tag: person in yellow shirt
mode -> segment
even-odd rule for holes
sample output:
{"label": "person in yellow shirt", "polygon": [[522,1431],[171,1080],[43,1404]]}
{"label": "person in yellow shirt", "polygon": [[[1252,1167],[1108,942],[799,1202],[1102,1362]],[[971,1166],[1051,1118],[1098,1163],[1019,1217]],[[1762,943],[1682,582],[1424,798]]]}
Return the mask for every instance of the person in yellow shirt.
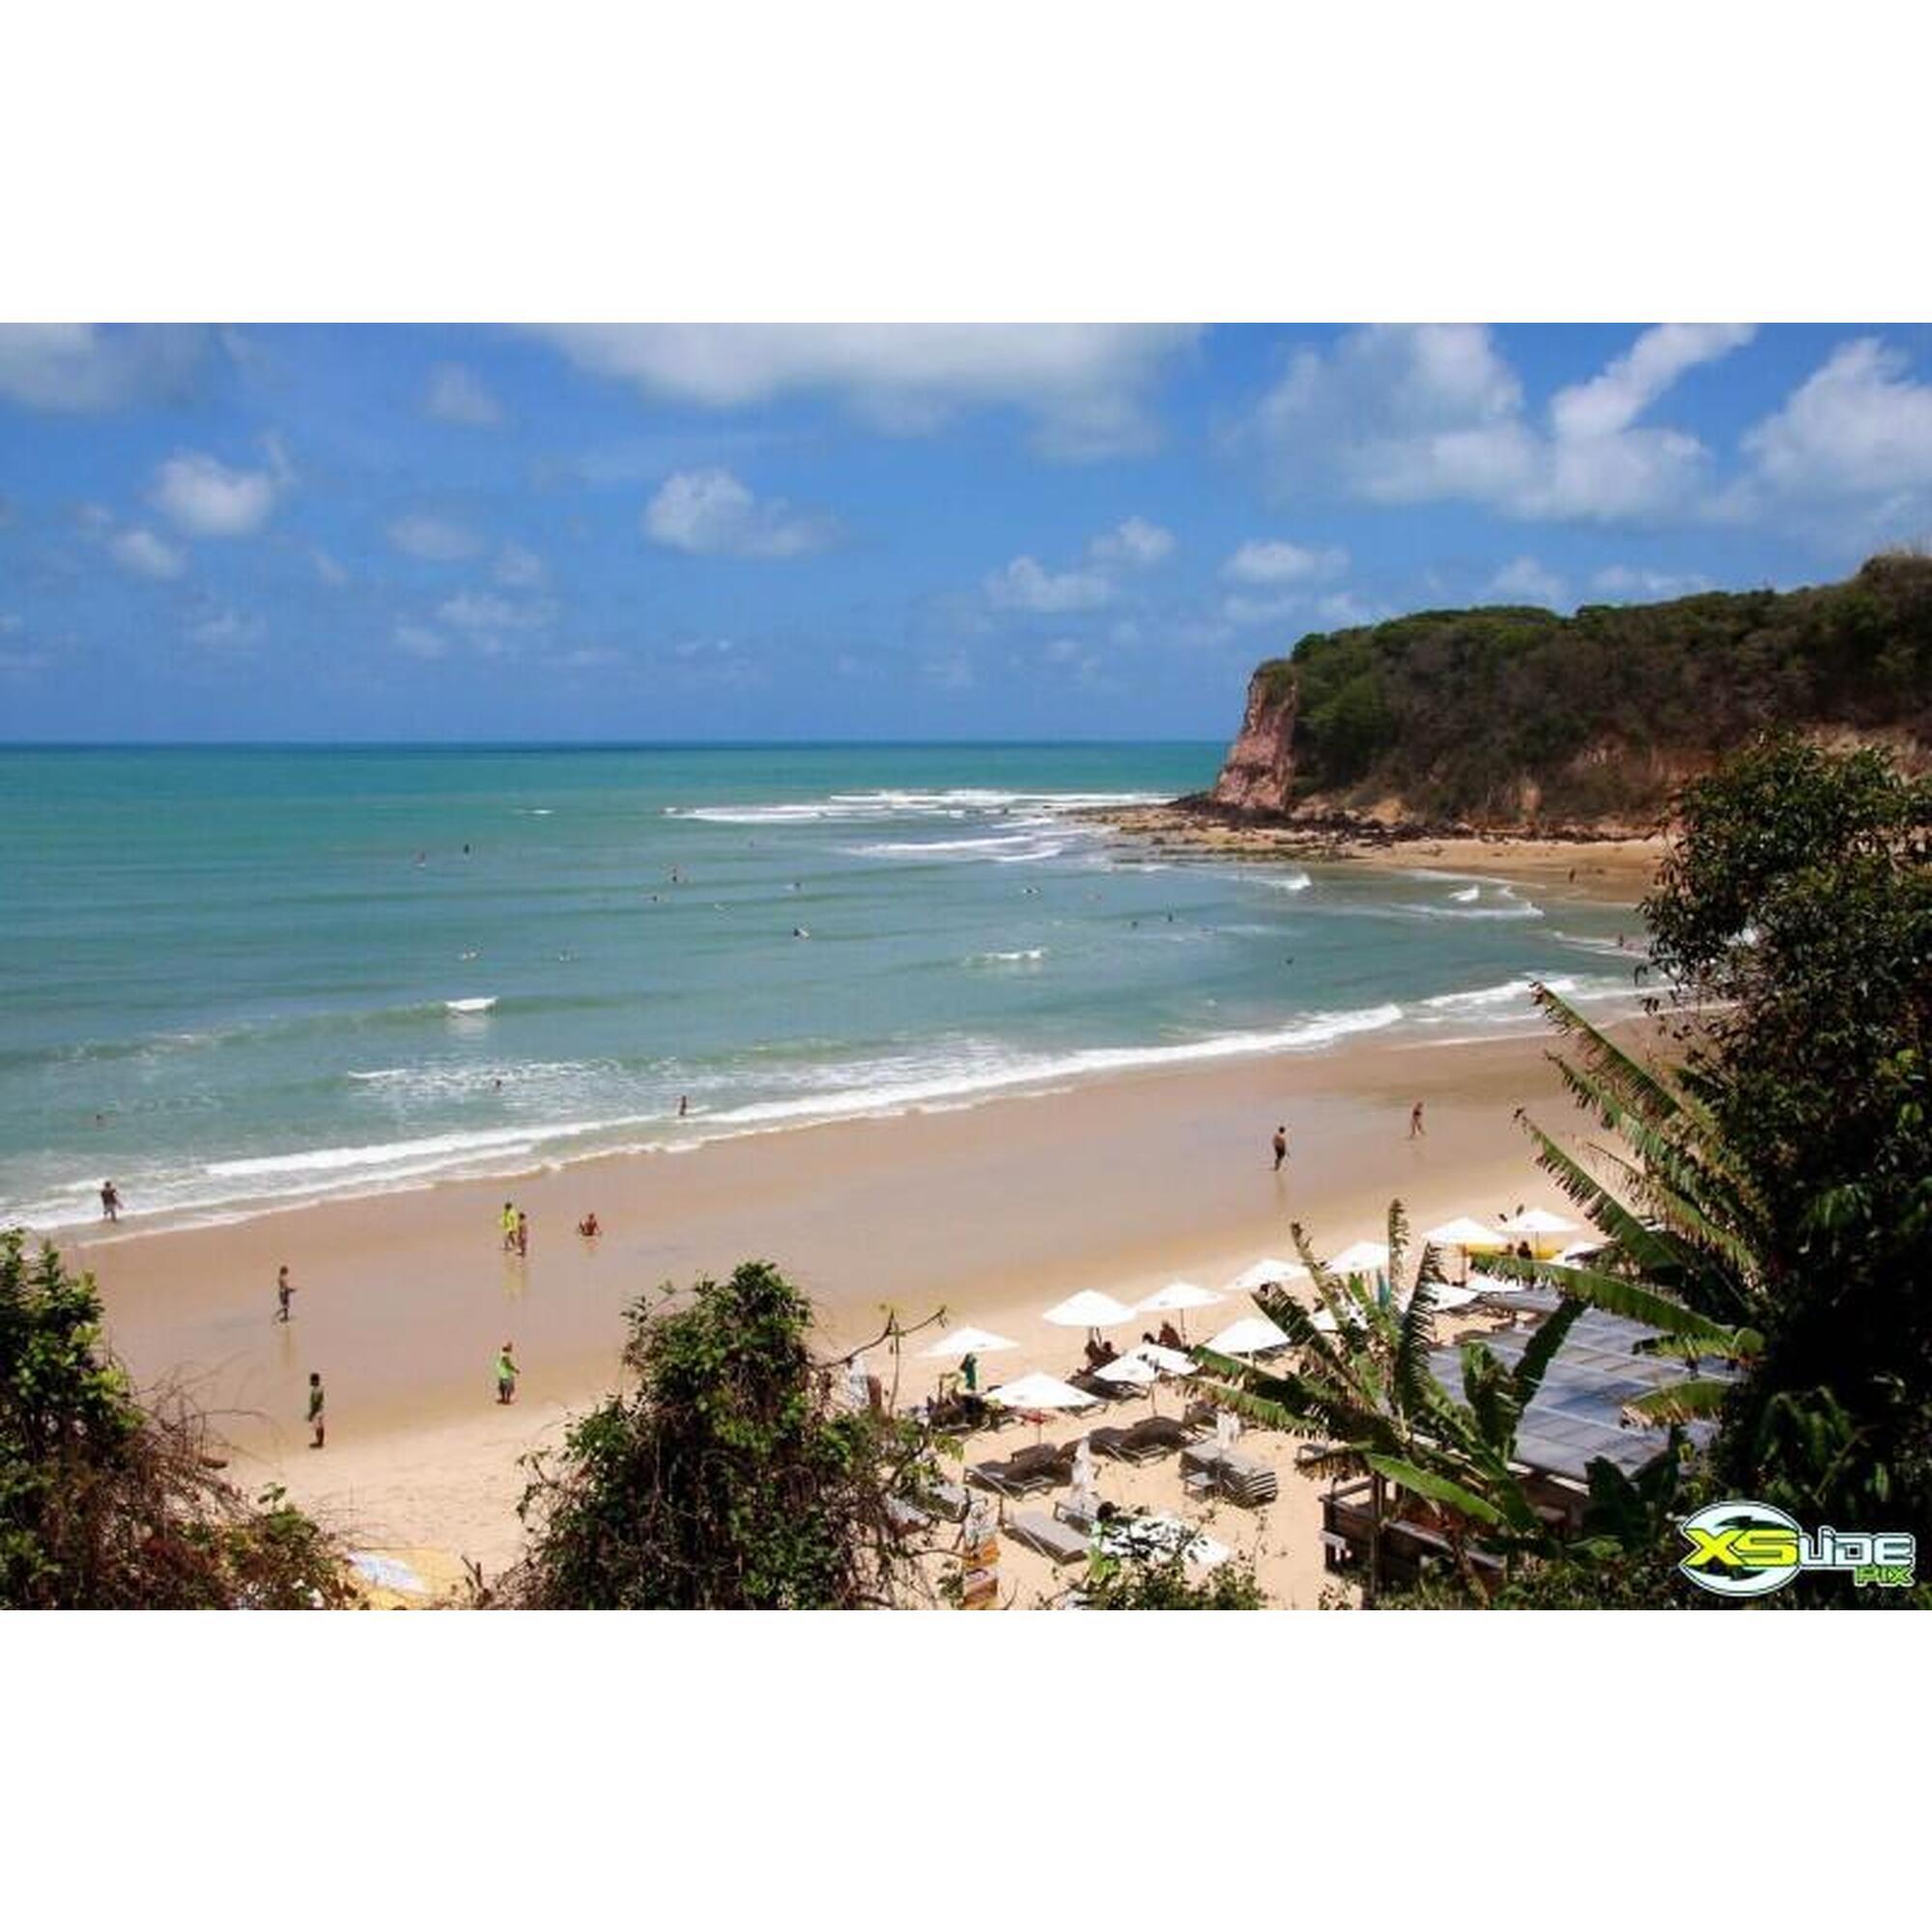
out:
{"label": "person in yellow shirt", "polygon": [[507,1341],[503,1344],[496,1364],[497,1400],[500,1405],[508,1405],[514,1402],[517,1382],[520,1371],[513,1357],[511,1342]]}

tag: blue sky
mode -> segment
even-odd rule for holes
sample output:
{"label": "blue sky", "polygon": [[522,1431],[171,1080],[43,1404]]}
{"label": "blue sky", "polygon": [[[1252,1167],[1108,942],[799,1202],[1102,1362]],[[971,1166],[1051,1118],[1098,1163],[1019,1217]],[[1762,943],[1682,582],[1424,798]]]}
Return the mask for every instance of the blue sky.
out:
{"label": "blue sky", "polygon": [[1226,736],[1251,666],[1308,633],[1434,605],[1641,601],[1692,589],[1827,581],[1888,544],[1932,540],[1932,329],[1921,327],[674,327],[0,328],[0,738],[113,739]]}

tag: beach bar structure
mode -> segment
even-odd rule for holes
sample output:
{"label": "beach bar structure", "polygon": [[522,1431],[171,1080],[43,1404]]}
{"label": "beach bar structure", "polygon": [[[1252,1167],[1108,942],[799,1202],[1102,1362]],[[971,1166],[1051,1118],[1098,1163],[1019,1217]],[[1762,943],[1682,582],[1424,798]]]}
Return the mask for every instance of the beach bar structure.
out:
{"label": "beach bar structure", "polygon": [[[1588,1498],[1586,1467],[1600,1458],[1632,1476],[1665,1446],[1662,1428],[1624,1423],[1623,1410],[1632,1400],[1695,1376],[1724,1378],[1726,1367],[1636,1352],[1655,1332],[1641,1324],[1590,1307],[1576,1321],[1520,1422],[1517,1437],[1517,1466],[1525,1472],[1525,1488],[1545,1521],[1567,1531],[1577,1528]],[[1411,1583],[1429,1568],[1449,1558],[1450,1547],[1433,1506],[1415,1506],[1391,1483],[1380,1527],[1383,1583]],[[1335,1573],[1365,1567],[1373,1530],[1370,1477],[1339,1481],[1322,1497],[1323,1567]],[[1517,1328],[1476,1338],[1508,1366],[1515,1366],[1539,1322],[1556,1308],[1559,1299],[1550,1290],[1532,1289],[1492,1296],[1489,1303],[1529,1319]],[[1461,1399],[1460,1347],[1434,1350],[1430,1366],[1438,1383]],[[1467,1545],[1478,1572],[1498,1570],[1501,1565],[1472,1537]],[[1713,1425],[1693,1422],[1684,1432],[1692,1444],[1708,1440]]]}

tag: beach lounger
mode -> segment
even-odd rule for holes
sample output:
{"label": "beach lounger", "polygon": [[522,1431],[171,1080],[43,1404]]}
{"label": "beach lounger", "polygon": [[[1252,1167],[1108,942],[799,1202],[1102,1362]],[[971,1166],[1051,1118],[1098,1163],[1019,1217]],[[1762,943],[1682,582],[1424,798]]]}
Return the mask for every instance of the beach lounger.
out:
{"label": "beach lounger", "polygon": [[890,1496],[885,1499],[884,1512],[890,1528],[898,1536],[914,1534],[932,1527],[934,1518],[908,1498]]}
{"label": "beach lounger", "polygon": [[1127,1433],[1137,1446],[1152,1449],[1156,1456],[1164,1456],[1190,1446],[1195,1441],[1194,1433],[1174,1418],[1162,1416],[1150,1416],[1134,1424]]}
{"label": "beach lounger", "polygon": [[1131,1430],[1104,1427],[1091,1432],[1087,1439],[1094,1454],[1137,1465],[1155,1461],[1168,1452],[1156,1444],[1135,1438]]}
{"label": "beach lounger", "polygon": [[989,1462],[972,1465],[967,1472],[967,1482],[1006,1496],[1020,1497],[1051,1489],[1054,1485],[1051,1468],[1019,1464],[1009,1462]]}
{"label": "beach lounger", "polygon": [[1236,1450],[1223,1450],[1216,1472],[1216,1481],[1222,1493],[1242,1507],[1257,1508],[1276,1500],[1278,1493],[1278,1479],[1274,1470],[1257,1458]]}
{"label": "beach lounger", "polygon": [[1130,1383],[1108,1381],[1093,1372],[1085,1372],[1067,1378],[1070,1385],[1110,1405],[1141,1398],[1145,1392],[1142,1388]]}
{"label": "beach lounger", "polygon": [[1089,1555],[1090,1542],[1088,1536],[1040,1513],[1029,1511],[1016,1514],[1005,1525],[1007,1535],[1024,1547],[1046,1556],[1057,1565],[1082,1561]]}
{"label": "beach lounger", "polygon": [[971,1504],[964,1485],[949,1481],[930,1483],[922,1492],[922,1502],[945,1520],[955,1522],[963,1520]]}

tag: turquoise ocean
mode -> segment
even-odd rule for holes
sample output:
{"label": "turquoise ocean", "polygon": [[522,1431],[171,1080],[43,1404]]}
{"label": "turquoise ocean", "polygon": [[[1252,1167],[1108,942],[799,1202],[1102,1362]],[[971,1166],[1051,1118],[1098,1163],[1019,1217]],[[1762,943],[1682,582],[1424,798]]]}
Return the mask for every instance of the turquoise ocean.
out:
{"label": "turquoise ocean", "polygon": [[1550,904],[1478,872],[1228,864],[1182,859],[1068,815],[1082,806],[1170,797],[1211,781],[1218,744],[614,748],[0,749],[0,1219],[48,1228],[94,1217],[101,1179],[114,1178],[128,1210],[210,1220],[285,1201],[518,1168],[622,1147],[673,1147],[844,1116],[940,1106],[1125,1069],[1274,1051],[1339,1054],[1371,1037],[1468,1037],[1534,1027],[1526,982],[1543,977],[1600,1013],[1633,1006],[1630,911],[1568,897]]}

